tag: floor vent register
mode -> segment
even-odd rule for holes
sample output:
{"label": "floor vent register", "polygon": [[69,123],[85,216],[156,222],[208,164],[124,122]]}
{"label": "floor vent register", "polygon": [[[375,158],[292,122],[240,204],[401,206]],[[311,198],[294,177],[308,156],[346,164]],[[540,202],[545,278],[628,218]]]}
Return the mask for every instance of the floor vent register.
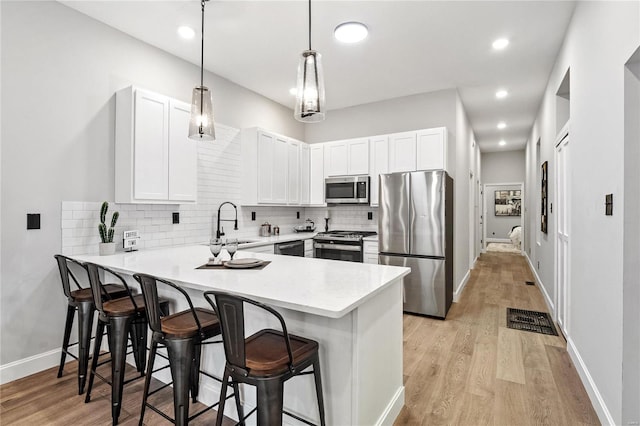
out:
{"label": "floor vent register", "polygon": [[507,324],[508,328],[533,332],[548,335],[558,335],[552,320],[548,313],[512,308],[507,308]]}

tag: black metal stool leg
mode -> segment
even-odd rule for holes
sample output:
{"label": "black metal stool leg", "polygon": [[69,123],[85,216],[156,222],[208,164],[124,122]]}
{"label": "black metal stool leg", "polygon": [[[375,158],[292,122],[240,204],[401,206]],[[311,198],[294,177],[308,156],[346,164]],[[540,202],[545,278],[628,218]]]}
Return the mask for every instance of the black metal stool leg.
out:
{"label": "black metal stool leg", "polygon": [[283,414],[283,382],[278,379],[271,380],[267,379],[258,381],[257,388],[257,426],[264,426],[281,425]]}
{"label": "black metal stool leg", "polygon": [[131,336],[134,358],[137,370],[142,375],[144,375],[146,364],[147,325],[146,321],[140,318],[133,321],[131,329]]}
{"label": "black metal stool leg", "polygon": [[94,306],[92,302],[78,302],[78,318],[79,322],[78,327],[78,379],[78,394],[83,394],[86,381],[91,339],[91,330],[94,314]]}
{"label": "black metal stool leg", "polygon": [[194,351],[193,364],[191,370],[191,380],[190,378],[191,386],[191,397],[193,403],[197,402],[198,392],[199,394],[200,370],[201,361],[202,345],[196,343]]}
{"label": "black metal stool leg", "polygon": [[240,426],[244,426],[245,424],[243,419],[244,415],[243,408],[241,404],[240,398],[239,387],[238,382],[234,379],[232,384],[235,396],[236,407],[238,415],[239,420],[239,424]]}
{"label": "black metal stool leg", "polygon": [[94,353],[92,359],[92,364],[90,369],[89,380],[87,391],[85,397],[85,403],[90,402],[91,394],[92,389],[95,376],[95,372],[97,368],[98,364],[102,340],[104,333],[104,328],[106,324],[99,320],[96,327],[96,336],[94,346]]}
{"label": "black metal stool leg", "polygon": [[139,426],[143,426],[143,420],[146,408],[147,399],[149,392],[150,384],[153,372],[153,368],[158,344],[154,336],[152,339],[147,367],[143,393],[142,405],[141,409],[139,422]]}
{"label": "black metal stool leg", "polygon": [[322,389],[321,372],[319,358],[318,354],[314,357],[313,366],[314,378],[317,396],[318,408],[319,408],[320,424],[321,426],[325,426],[325,415],[323,395]]}
{"label": "black metal stool leg", "polygon": [[73,320],[75,315],[76,307],[71,305],[68,305],[64,334],[62,346],[61,357],[59,368],[57,376],[59,378],[61,377],[63,372],[69,343],[70,336],[73,324]]}
{"label": "black metal stool leg", "polygon": [[167,339],[165,342],[168,352],[173,383],[174,409],[176,426],[184,426],[188,423],[189,411],[189,398],[191,371],[194,360],[195,343],[193,339]]}
{"label": "black metal stool leg", "polygon": [[224,408],[226,400],[226,396],[230,372],[227,365],[225,368],[222,382],[219,403],[217,410],[216,426],[222,426],[222,421],[224,417]]}
{"label": "black metal stool leg", "polygon": [[120,317],[109,317],[111,329],[111,341],[110,345],[111,353],[112,381],[112,420],[114,425],[118,423],[118,419],[121,409],[121,405],[126,363],[127,339],[132,319],[129,315]]}

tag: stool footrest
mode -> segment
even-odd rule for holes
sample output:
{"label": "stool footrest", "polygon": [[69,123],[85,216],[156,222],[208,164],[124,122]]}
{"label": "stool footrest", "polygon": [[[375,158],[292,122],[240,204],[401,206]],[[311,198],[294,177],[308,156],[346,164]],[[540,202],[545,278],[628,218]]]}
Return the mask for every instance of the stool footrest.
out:
{"label": "stool footrest", "polygon": [[317,426],[313,423],[309,422],[309,421],[291,413],[286,411],[287,410],[283,410],[283,413],[301,422],[311,426]]}

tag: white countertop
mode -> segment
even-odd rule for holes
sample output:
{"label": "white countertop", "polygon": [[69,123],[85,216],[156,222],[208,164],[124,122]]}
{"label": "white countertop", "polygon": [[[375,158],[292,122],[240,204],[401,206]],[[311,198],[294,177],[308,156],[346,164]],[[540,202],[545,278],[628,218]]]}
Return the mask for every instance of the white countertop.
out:
{"label": "white countertop", "polygon": [[378,235],[374,235],[366,237],[365,238],[364,236],[363,241],[367,241],[376,242],[378,241]]}
{"label": "white countertop", "polygon": [[[195,245],[117,253],[109,256],[79,255],[71,257],[84,262],[93,262],[126,274],[143,273],[157,276],[200,291],[215,290],[227,291],[258,300],[271,305],[332,318],[339,318],[356,308],[392,283],[410,272],[409,268],[331,260],[275,255],[239,250],[235,258],[257,258],[273,262],[261,270],[207,269],[195,269],[206,263],[211,254],[207,246]],[[289,236],[270,237],[281,238]]]}
{"label": "white countertop", "polygon": [[[255,237],[245,238],[252,241],[253,242],[241,244],[239,246],[240,249],[247,249],[253,247],[257,247],[266,245],[273,244],[288,242],[298,240],[304,240],[313,238],[318,232],[302,232],[298,233],[282,234],[277,236],[263,237]],[[244,238],[240,238],[238,239],[245,240]]]}

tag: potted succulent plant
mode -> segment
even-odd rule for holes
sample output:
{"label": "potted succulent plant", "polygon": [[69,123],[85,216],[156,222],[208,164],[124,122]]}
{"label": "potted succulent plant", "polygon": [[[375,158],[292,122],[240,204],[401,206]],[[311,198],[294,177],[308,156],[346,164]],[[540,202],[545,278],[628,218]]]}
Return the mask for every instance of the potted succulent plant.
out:
{"label": "potted succulent plant", "polygon": [[114,229],[119,216],[119,212],[114,212],[111,218],[110,226],[108,229],[105,222],[108,209],[108,202],[104,201],[101,207],[100,216],[100,223],[98,226],[99,234],[102,242],[99,245],[99,255],[110,255],[115,253],[115,244],[113,240],[115,230]]}

